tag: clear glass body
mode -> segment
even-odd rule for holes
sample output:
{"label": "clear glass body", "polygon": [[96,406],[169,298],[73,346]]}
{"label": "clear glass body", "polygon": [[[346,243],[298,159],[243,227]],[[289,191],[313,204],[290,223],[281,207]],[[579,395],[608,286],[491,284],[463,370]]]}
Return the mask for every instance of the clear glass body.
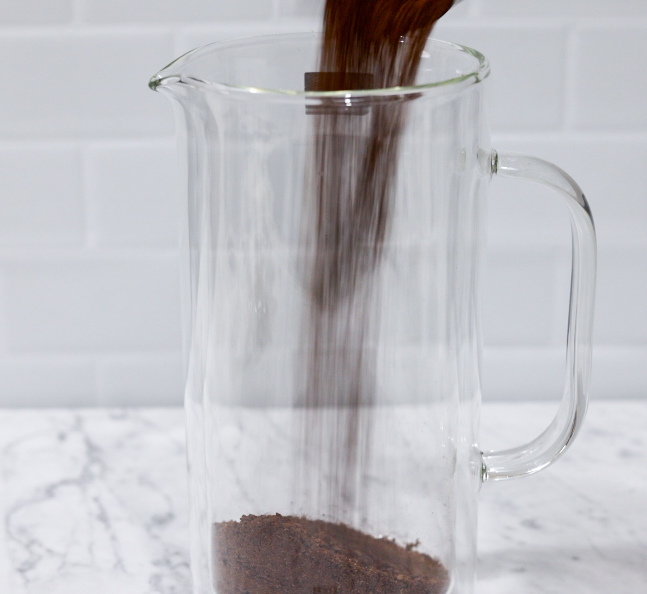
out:
{"label": "clear glass body", "polygon": [[[586,404],[595,253],[594,230],[584,198],[570,178],[549,164],[528,158],[498,155],[491,149],[483,111],[483,83],[489,66],[479,53],[450,43],[430,41],[423,56],[416,87],[374,91],[303,92],[304,73],[316,71],[319,37],[310,33],[213,44],[184,56],[153,77],[151,87],[169,96],[175,107],[186,181],[183,267],[187,435],[191,508],[191,552],[195,594],[262,594],[223,583],[226,567],[217,559],[228,538],[213,527],[249,516],[284,516],[339,523],[436,559],[448,573],[435,593],[470,594],[473,590],[476,550],[477,495],[482,481],[528,474],[552,462],[568,445],[580,426]],[[480,388],[479,270],[484,244],[484,213],[486,184],[494,173],[532,177],[561,191],[569,204],[574,230],[574,271],[568,351],[568,374],[563,405],[551,427],[533,443],[505,452],[482,453],[478,443]],[[310,406],[303,397],[315,345],[307,339],[313,299],[307,278],[312,230],[312,208],[307,171],[313,148],[313,108],[329,105],[359,106],[363,115],[348,115],[371,120],[373,106],[386,99],[404,103],[405,121],[401,134],[389,221],[378,264],[361,292],[362,332],[327,346],[339,370],[323,378],[323,391],[331,393],[324,405]],[[343,365],[361,367],[362,386],[357,404],[350,407],[336,396],[345,390]],[[302,592],[347,592],[333,583],[319,583],[314,575]],[[276,570],[289,582],[296,579],[289,564]]]}

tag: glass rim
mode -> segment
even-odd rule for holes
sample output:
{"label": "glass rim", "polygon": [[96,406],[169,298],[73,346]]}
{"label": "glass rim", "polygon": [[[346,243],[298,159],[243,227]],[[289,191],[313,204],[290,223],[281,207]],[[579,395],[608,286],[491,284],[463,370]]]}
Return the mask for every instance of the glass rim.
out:
{"label": "glass rim", "polygon": [[191,76],[182,71],[185,66],[194,60],[215,51],[220,51],[280,39],[292,39],[320,37],[320,33],[284,33],[244,37],[214,42],[187,52],[156,73],[149,81],[149,87],[153,90],[179,83],[196,88],[218,90],[227,93],[288,98],[307,98],[380,97],[396,95],[400,96],[404,95],[421,94],[434,90],[453,92],[460,88],[478,83],[488,77],[490,70],[488,61],[482,53],[469,47],[452,42],[433,38],[428,39],[428,43],[438,44],[457,52],[470,55],[477,60],[476,67],[461,75],[430,83],[408,86],[401,86],[373,89],[325,91],[311,91],[288,89],[276,89],[233,84],[220,81],[209,81]]}

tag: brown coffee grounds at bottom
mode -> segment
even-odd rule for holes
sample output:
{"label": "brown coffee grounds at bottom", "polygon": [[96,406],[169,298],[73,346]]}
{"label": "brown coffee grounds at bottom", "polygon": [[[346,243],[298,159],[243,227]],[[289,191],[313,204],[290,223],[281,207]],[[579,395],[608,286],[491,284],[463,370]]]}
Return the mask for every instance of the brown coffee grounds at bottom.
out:
{"label": "brown coffee grounds at bottom", "polygon": [[213,562],[214,580],[218,594],[441,594],[446,592],[449,582],[448,572],[440,563],[427,555],[413,550],[413,546],[403,547],[386,538],[376,538],[342,524],[276,514],[259,516],[247,515],[237,520],[213,524]]}

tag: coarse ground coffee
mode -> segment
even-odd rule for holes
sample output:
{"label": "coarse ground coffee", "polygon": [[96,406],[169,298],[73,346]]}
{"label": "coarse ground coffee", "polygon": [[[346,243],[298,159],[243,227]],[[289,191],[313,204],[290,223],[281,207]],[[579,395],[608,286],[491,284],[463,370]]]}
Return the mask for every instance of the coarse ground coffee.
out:
{"label": "coarse ground coffee", "polygon": [[276,514],[262,516],[244,515],[238,523],[233,521],[214,524],[213,530],[215,586],[219,594],[443,594],[448,586],[448,573],[440,563],[425,554],[415,551],[415,545],[401,546],[386,538],[375,538],[344,525]]}

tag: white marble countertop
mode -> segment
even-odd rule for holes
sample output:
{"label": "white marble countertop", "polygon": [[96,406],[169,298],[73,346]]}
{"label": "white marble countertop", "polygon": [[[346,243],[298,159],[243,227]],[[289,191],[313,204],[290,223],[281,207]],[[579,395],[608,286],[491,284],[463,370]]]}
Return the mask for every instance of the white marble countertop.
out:
{"label": "white marble countertop", "polygon": [[[0,505],[4,521],[0,536],[0,592],[6,594],[190,594],[187,543],[187,509],[183,414],[180,409],[0,411]],[[477,594],[615,594],[647,592],[647,401],[592,402],[581,436],[565,456],[549,469],[525,479],[485,485],[481,491]],[[498,403],[483,407],[482,444],[488,448],[516,445],[541,430],[556,409],[556,403]]]}

